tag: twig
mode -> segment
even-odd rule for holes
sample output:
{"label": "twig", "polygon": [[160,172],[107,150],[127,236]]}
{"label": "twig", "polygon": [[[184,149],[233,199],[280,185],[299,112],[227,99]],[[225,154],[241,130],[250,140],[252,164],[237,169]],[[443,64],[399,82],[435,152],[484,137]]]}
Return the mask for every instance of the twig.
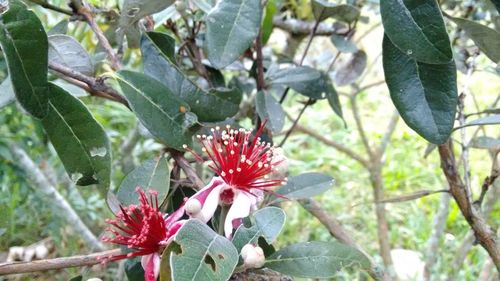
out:
{"label": "twig", "polygon": [[121,103],[130,109],[130,107],[127,100],[113,89],[108,86],[104,83],[105,77],[100,77],[96,78],[87,76],[83,74],[65,66],[54,62],[49,62],[49,69],[53,70],[58,74],[63,75],[62,78],[70,78],[65,80],[75,85],[88,91],[91,95],[100,97]]}
{"label": "twig", "polygon": [[[304,51],[303,54],[299,63],[299,65],[302,65],[304,61],[308,51],[315,36],[320,22],[319,20],[316,20],[314,25],[310,33],[310,35]],[[321,14],[323,14],[323,11],[325,10],[322,10]],[[321,15],[320,16],[321,18]]]}
{"label": "twig", "polygon": [[310,99],[308,99],[301,110],[291,126],[287,131],[284,137],[281,141],[278,146],[281,147],[282,147],[291,134],[298,124],[299,119],[301,118],[307,107],[311,104],[312,100]]}
{"label": "twig", "polygon": [[196,172],[191,166],[187,160],[184,157],[181,152],[174,150],[168,150],[168,151],[179,166],[184,172],[190,181],[199,189],[203,188],[205,185],[203,182],[196,173]]}
{"label": "twig", "polygon": [[260,91],[266,88],[264,77],[263,55],[262,52],[262,32],[260,29],[259,32],[257,36],[255,45],[256,53],[256,63],[257,67],[256,72],[256,83],[257,91]]}
{"label": "twig", "polygon": [[34,190],[43,194],[46,198],[50,200],[52,206],[56,208],[55,214],[59,215],[73,227],[77,233],[79,233],[87,244],[89,248],[102,250],[104,248],[102,244],[86,225],[64,197],[60,194],[56,188],[49,183],[44,175],[33,161],[23,149],[17,145],[12,143],[9,147],[15,161],[15,164],[20,167],[34,184]]}
{"label": "twig", "polygon": [[374,203],[397,203],[409,201],[418,199],[431,195],[438,193],[449,193],[448,189],[443,189],[439,190],[422,190],[414,192],[413,193],[385,199],[379,201]]}
{"label": "twig", "polygon": [[[353,95],[349,97],[351,98],[350,99],[352,111],[354,117],[358,132],[360,136],[365,149],[370,159],[374,160],[374,154],[369,143],[365,133],[364,127],[362,123],[361,118],[359,114],[359,110],[357,105],[356,98],[357,95]],[[360,92],[359,90],[358,93]]]}
{"label": "twig", "polygon": [[61,8],[57,6],[51,4],[45,1],[41,0],[29,0],[29,1],[39,5],[44,8],[47,9],[55,11],[61,13],[71,16],[73,16],[73,12],[70,10]]}
{"label": "twig", "polygon": [[390,141],[390,139],[392,135],[395,130],[397,123],[399,119],[399,114],[397,110],[395,110],[387,126],[387,129],[380,143],[379,147],[377,151],[377,155],[382,158]]}
{"label": "twig", "polygon": [[50,259],[40,260],[28,262],[20,262],[6,263],[0,264],[0,275],[4,275],[24,273],[43,271],[49,270],[69,268],[74,267],[89,266],[98,264],[102,262],[101,258],[120,253],[122,251],[119,249],[109,250],[90,254],[88,255],[82,255],[67,257]]}

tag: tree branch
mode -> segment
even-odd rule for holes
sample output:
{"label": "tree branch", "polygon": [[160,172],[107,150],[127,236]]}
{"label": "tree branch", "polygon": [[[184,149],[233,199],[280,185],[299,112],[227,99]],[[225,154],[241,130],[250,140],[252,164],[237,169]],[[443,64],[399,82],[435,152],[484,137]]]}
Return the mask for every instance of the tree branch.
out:
{"label": "tree branch", "polygon": [[28,0],[31,2],[37,4],[46,9],[51,10],[64,14],[71,16],[73,16],[73,12],[70,10],[61,8],[57,6],[51,4],[43,0]]}

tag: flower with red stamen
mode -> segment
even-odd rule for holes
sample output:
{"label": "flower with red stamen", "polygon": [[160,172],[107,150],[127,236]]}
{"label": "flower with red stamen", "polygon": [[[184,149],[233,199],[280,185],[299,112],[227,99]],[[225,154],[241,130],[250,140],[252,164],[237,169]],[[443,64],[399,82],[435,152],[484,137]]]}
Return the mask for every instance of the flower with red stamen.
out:
{"label": "flower with red stamen", "polygon": [[[211,130],[212,136],[198,135],[197,137],[202,147],[202,151],[206,153],[212,162],[209,166],[217,175],[210,183],[190,198],[186,203],[186,212],[192,217],[198,218],[206,222],[211,219],[219,203],[227,205],[232,205],[228,212],[224,227],[226,236],[230,238],[233,228],[240,224],[241,219],[249,215],[250,211],[255,210],[265,191],[270,191],[273,187],[281,185],[287,180],[279,173],[283,170],[279,167],[286,165],[286,159],[283,155],[281,149],[263,141],[260,137],[265,127],[265,121],[252,138],[252,132],[242,129],[233,129],[228,125],[224,131],[217,127]],[[186,146],[183,146],[199,159],[203,159]]]}
{"label": "flower with red stamen", "polygon": [[136,191],[139,195],[139,205],[120,206],[120,213],[116,215],[116,219],[110,219],[105,221],[113,227],[105,229],[115,237],[104,237],[103,241],[117,244],[125,246],[129,248],[132,252],[109,256],[102,259],[106,262],[137,256],[142,256],[141,263],[144,269],[146,281],[155,281],[159,273],[160,259],[160,253],[166,247],[185,221],[179,221],[184,212],[184,206],[182,206],[168,217],[160,211],[156,191],[148,190],[149,198],[141,188],[137,187]]}

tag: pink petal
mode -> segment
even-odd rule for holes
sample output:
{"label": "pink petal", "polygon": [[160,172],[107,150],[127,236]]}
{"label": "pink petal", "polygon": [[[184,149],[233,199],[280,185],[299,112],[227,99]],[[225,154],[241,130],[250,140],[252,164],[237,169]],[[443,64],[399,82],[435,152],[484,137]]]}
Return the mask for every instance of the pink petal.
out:
{"label": "pink petal", "polygon": [[213,189],[219,186],[224,184],[224,181],[219,177],[213,177],[210,183],[204,187],[191,197],[196,199],[199,200],[203,206],[205,202],[208,196],[209,196]]}
{"label": "pink petal", "polygon": [[219,204],[220,200],[220,195],[221,191],[225,186],[225,184],[221,184],[217,186],[208,194],[200,212],[196,217],[206,223],[207,222],[212,218]]}
{"label": "pink petal", "polygon": [[249,215],[252,205],[254,205],[256,201],[255,197],[252,195],[242,191],[239,191],[236,195],[232,205],[229,210],[224,223],[224,231],[227,238],[231,238],[233,227],[233,220],[245,218]]}
{"label": "pink petal", "polygon": [[166,227],[167,229],[171,228],[173,224],[175,224],[184,214],[185,206],[184,202],[178,209],[166,217],[165,220]]}
{"label": "pink petal", "polygon": [[157,278],[159,274],[160,268],[160,257],[158,253],[156,253],[152,254],[146,255],[141,258],[141,264],[145,272],[144,276],[145,280],[146,281],[156,281]]}

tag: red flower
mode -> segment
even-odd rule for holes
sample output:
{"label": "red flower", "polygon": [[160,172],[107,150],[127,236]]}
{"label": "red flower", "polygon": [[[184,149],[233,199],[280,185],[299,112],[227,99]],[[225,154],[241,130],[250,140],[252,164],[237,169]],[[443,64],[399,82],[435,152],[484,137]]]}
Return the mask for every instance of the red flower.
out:
{"label": "red flower", "polygon": [[159,272],[160,253],[171,240],[183,224],[183,221],[179,221],[183,214],[184,210],[183,206],[168,217],[160,211],[156,191],[149,190],[149,198],[142,189],[138,187],[136,191],[139,195],[139,199],[140,205],[130,205],[126,207],[120,206],[121,212],[116,215],[116,219],[110,219],[105,222],[113,226],[105,230],[115,235],[112,237],[104,237],[103,241],[127,246],[132,252],[105,257],[103,261],[111,261],[138,256],[142,256],[142,265],[145,271],[145,281],[155,281]]}
{"label": "red flower", "polygon": [[[219,176],[213,178],[210,183],[190,198],[186,203],[186,212],[191,216],[206,221],[210,220],[220,202],[234,205],[229,210],[225,224],[225,232],[227,237],[231,236],[233,228],[240,224],[233,221],[248,216],[252,209],[256,209],[258,201],[261,199],[263,191],[269,191],[273,187],[283,184],[286,179],[280,174],[280,166],[286,165],[285,158],[282,154],[281,149],[274,147],[269,143],[262,141],[260,137],[265,127],[265,121],[252,138],[252,132],[242,129],[232,129],[228,125],[224,131],[217,127],[212,130],[212,135],[197,136],[203,150],[213,162],[208,166]],[[203,159],[186,146],[183,146],[198,158]]]}

